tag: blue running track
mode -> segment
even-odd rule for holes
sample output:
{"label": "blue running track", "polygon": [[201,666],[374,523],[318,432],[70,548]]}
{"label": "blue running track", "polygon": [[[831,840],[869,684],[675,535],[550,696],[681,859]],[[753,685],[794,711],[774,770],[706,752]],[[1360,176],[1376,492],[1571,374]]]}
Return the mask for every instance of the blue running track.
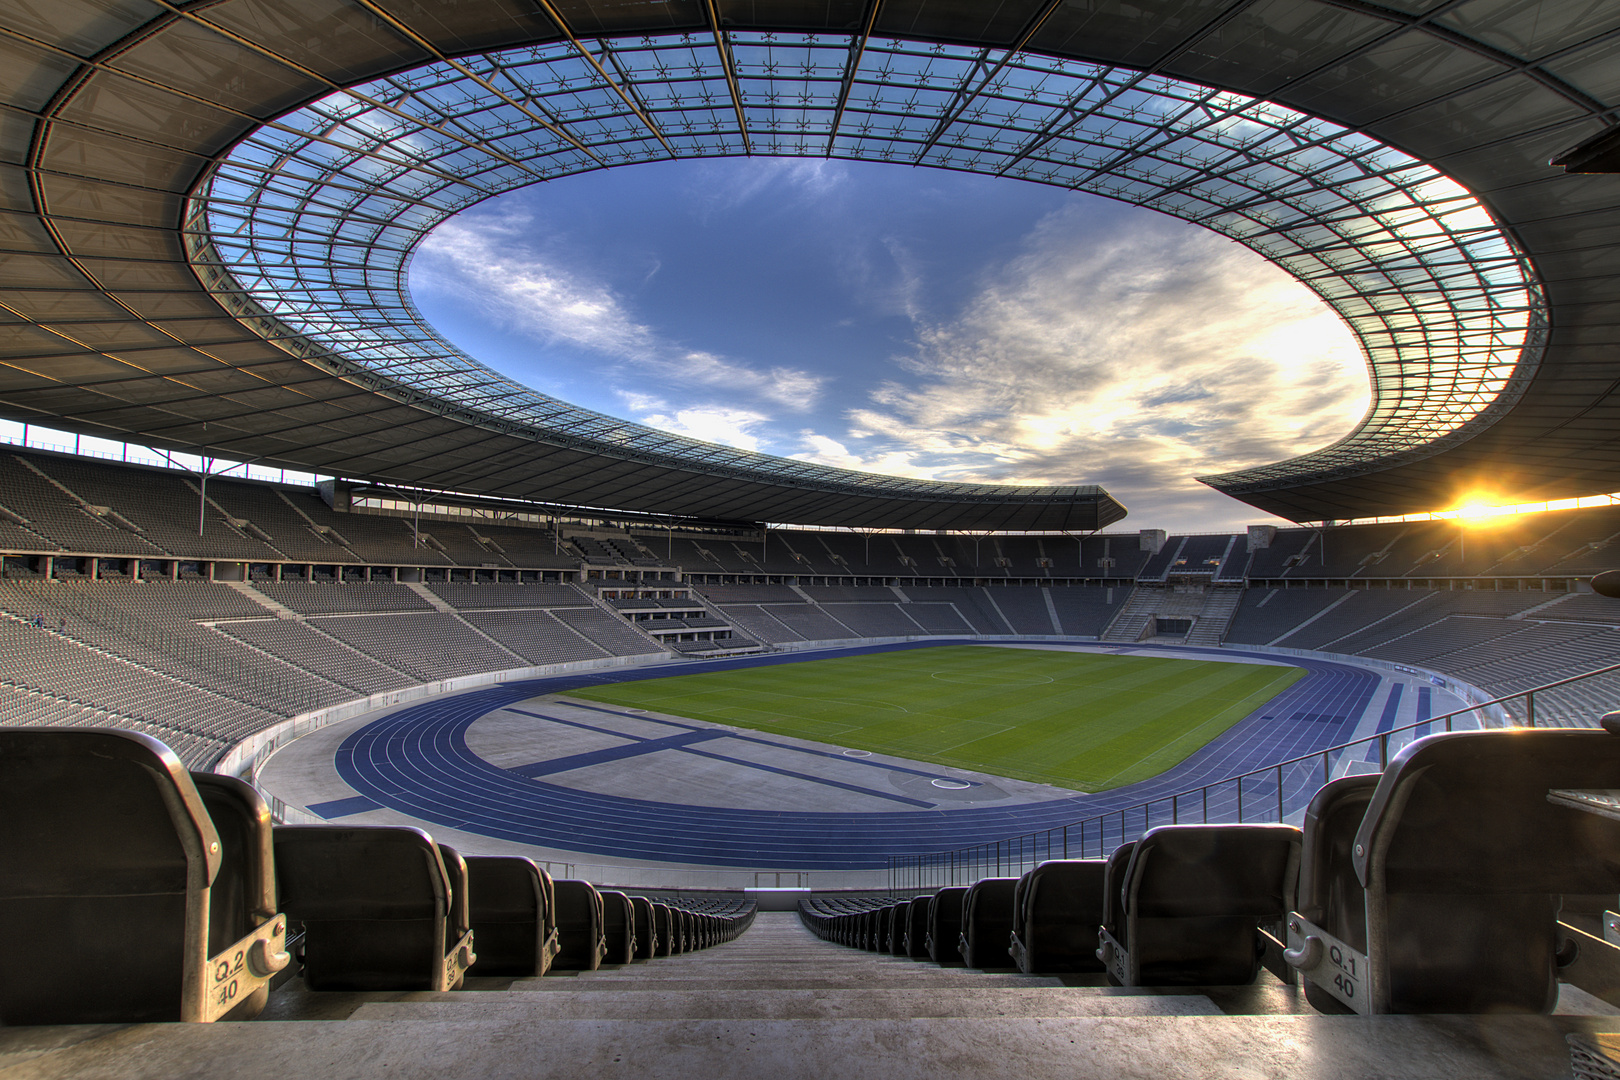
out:
{"label": "blue running track", "polygon": [[[676,674],[802,662],[808,659],[978,642],[947,640],[588,674],[511,683],[412,705],[362,727],[343,741],[334,759],[339,774],[361,799],[436,825],[513,842],[622,859],[761,869],[852,870],[887,867],[889,856],[933,852],[1044,830],[1204,785],[1283,759],[1307,754],[1348,740],[1381,679],[1361,668],[1319,660],[1286,658],[1228,650],[1179,649],[1190,658],[1243,656],[1287,661],[1307,670],[1307,676],[1175,767],[1149,780],[1094,795],[1002,807],[943,807],[885,812],[778,812],[675,804],[593,793],[545,782],[545,764],[513,770],[497,767],[476,756],[465,743],[467,728],[486,714],[536,697],[604,683],[667,677]],[[1316,789],[1306,770],[1285,780],[1283,798],[1292,811]],[[1231,816],[1229,784],[1210,797],[1210,813]],[[1275,808],[1276,784],[1266,794],[1249,796]],[[353,811],[370,808],[363,801],[339,800]]]}

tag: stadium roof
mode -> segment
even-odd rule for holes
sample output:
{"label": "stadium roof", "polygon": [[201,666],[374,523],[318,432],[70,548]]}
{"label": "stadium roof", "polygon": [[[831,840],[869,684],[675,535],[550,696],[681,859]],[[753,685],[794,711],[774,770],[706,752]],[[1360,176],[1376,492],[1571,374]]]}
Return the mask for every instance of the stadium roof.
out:
{"label": "stadium roof", "polygon": [[1321,452],[1206,481],[1264,509],[1303,521],[1435,509],[1476,488],[1539,500],[1620,488],[1620,363],[1616,328],[1620,177],[1565,175],[1547,159],[1614,126],[1620,86],[1620,9],[1581,0],[1412,0],[1384,6],[1353,0],[1018,0],[991,6],[957,0],[565,2],[560,1],[57,0],[0,11],[5,225],[0,280],[0,415],[116,438],[380,481],[695,517],[877,527],[1093,529],[1124,513],[1099,487],[966,486],[871,476],[696,442],[583,410],[506,381],[438,338],[409,305],[403,275],[416,242],[447,215],[499,192],[564,174],[643,161],[735,154],[839,156],[978,171],[1092,191],[1174,214],[1229,235],[1282,265],[1336,308],[1359,337],[1373,369],[1374,403],[1357,432]]}

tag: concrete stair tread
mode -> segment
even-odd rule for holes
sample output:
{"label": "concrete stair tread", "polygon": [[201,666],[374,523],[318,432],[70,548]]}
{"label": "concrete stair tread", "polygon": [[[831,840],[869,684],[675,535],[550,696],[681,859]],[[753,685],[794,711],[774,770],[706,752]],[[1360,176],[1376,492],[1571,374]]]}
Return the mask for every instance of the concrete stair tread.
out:
{"label": "concrete stair tread", "polygon": [[52,1049],[23,1049],[40,1029],[0,1031],[0,1073],[7,1080],[198,1080],[226,1075],[358,1080],[439,1080],[443,1077],[566,1080],[608,1072],[652,1080],[739,1080],[765,1076],[775,1080],[939,1080],[943,1077],[1017,1076],[1030,1080],[1201,1080],[1211,1077],[1299,1078],[1303,1080],[1486,1080],[1569,1076],[1565,1032],[1613,1032],[1615,1021],[1585,1017],[1232,1017],[1228,1016],[804,1020],[549,1020],[526,1017],[509,1019],[280,1023],[111,1025],[52,1035]]}
{"label": "concrete stair tread", "polygon": [[579,1020],[641,1019],[654,1020],[727,1020],[902,1019],[968,1017],[1042,1017],[1222,1015],[1215,1003],[1203,995],[1102,994],[1059,988],[1037,988],[1017,993],[995,988],[876,990],[686,990],[661,994],[639,991],[536,995],[520,993],[497,995],[453,994],[426,1001],[373,1002],[361,1006],[351,1017],[357,1020],[431,1021],[496,1019]]}

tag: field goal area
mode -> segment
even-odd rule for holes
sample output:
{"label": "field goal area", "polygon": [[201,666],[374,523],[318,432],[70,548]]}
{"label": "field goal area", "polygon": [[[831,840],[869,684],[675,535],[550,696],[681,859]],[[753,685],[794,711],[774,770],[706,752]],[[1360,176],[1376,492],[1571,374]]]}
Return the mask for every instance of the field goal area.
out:
{"label": "field goal area", "polygon": [[1304,676],[1302,668],[1278,665],[1006,647],[944,646],[867,654],[645,680],[569,691],[571,697],[786,736],[1093,793],[1143,780],[1177,764]]}

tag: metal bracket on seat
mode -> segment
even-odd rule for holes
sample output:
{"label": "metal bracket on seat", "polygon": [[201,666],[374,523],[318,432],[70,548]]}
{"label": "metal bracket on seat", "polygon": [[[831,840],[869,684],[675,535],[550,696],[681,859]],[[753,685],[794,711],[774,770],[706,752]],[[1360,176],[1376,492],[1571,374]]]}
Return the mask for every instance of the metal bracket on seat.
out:
{"label": "metal bracket on seat", "polygon": [[462,937],[449,951],[445,957],[440,976],[440,984],[432,988],[437,991],[448,991],[454,989],[462,980],[467,972],[476,962],[477,957],[473,950],[473,931],[468,930]]}
{"label": "metal bracket on seat", "polygon": [[211,1023],[228,1013],[242,1001],[262,987],[267,986],[275,975],[288,966],[290,957],[285,947],[287,919],[279,913],[221,953],[207,961],[207,970],[201,982],[203,993],[199,1009],[184,1009],[188,1021]]}
{"label": "metal bracket on seat", "polygon": [[1133,967],[1129,952],[1105,927],[1099,927],[1100,944],[1096,954],[1098,959],[1104,964],[1107,974],[1122,986],[1135,986]]}
{"label": "metal bracket on seat", "polygon": [[[1561,964],[1558,974],[1561,981],[1577,987],[1612,1005],[1620,1005],[1620,946],[1560,921],[1557,925],[1558,950],[1561,955],[1574,954],[1568,962]],[[1609,932],[1611,912],[1604,912],[1605,938]]]}
{"label": "metal bracket on seat", "polygon": [[1368,982],[1371,971],[1368,957],[1296,913],[1290,913],[1288,920],[1288,947],[1283,953],[1283,959],[1303,977],[1324,990],[1360,1015],[1371,1015],[1371,1003],[1368,991]]}

